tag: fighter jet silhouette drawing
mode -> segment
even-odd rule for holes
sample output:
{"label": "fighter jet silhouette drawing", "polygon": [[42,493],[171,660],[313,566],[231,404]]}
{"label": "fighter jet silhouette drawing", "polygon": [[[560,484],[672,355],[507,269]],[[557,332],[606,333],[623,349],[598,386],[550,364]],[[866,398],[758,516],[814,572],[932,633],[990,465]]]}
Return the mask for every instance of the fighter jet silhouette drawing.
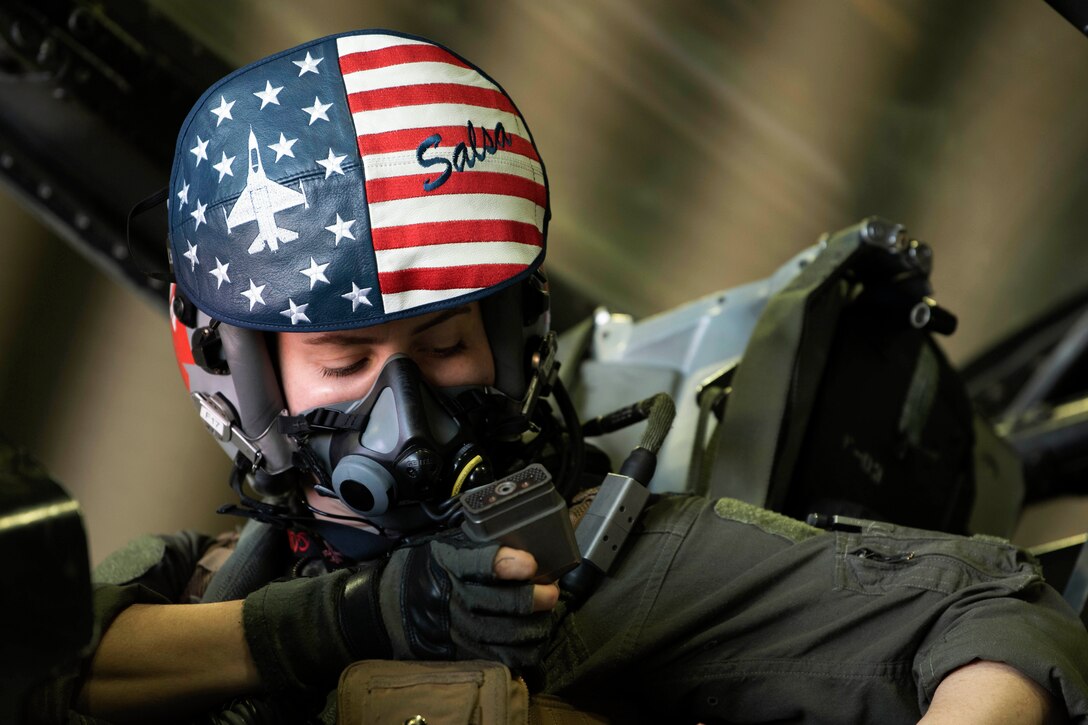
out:
{"label": "fighter jet silhouette drawing", "polygon": [[251,128],[249,136],[249,172],[246,185],[226,218],[228,234],[236,227],[253,221],[257,222],[258,234],[247,250],[251,254],[262,251],[267,247],[274,252],[278,250],[279,242],[287,243],[298,238],[297,232],[279,227],[275,220],[275,213],[301,205],[309,208],[301,180],[298,192],[268,179],[264,171],[257,140]]}

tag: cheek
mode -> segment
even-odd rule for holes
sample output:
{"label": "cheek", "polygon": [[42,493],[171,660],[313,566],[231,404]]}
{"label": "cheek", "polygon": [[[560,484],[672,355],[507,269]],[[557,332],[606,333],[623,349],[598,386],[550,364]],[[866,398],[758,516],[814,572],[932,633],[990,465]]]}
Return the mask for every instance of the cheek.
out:
{"label": "cheek", "polygon": [[493,385],[495,376],[493,360],[489,349],[485,346],[471,348],[463,354],[451,359],[429,363],[427,368],[422,368],[425,378],[437,387],[453,387],[467,385]]}
{"label": "cheek", "polygon": [[477,379],[470,382],[476,384],[491,386],[495,383],[495,376],[494,361],[489,347],[486,346],[477,351],[474,362],[472,363],[477,375]]}

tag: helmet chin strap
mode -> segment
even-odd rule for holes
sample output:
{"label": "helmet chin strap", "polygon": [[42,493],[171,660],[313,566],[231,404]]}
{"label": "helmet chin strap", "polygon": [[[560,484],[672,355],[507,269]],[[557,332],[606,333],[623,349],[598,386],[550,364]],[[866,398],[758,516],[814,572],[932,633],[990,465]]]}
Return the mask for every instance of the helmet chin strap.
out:
{"label": "helmet chin strap", "polygon": [[548,395],[552,389],[557,380],[559,364],[556,360],[557,350],[557,334],[553,331],[549,331],[542,340],[538,348],[532,355],[530,362],[530,378],[526,393],[522,403],[521,412],[526,418],[530,417],[540,397]]}
{"label": "helmet chin strap", "polygon": [[530,380],[522,405],[521,411],[526,420],[530,420],[540,398],[549,395],[554,398],[562,417],[568,440],[561,447],[562,461],[556,483],[557,489],[563,497],[569,500],[579,490],[585,452],[584,440],[576,409],[558,373],[560,365],[556,359],[557,351],[557,334],[550,330],[542,339],[538,348],[532,355],[530,362]]}

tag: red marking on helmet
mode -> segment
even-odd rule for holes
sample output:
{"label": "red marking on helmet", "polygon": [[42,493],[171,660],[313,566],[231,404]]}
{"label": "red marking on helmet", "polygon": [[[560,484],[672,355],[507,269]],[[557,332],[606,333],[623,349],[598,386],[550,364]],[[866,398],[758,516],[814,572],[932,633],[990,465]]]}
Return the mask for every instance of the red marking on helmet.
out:
{"label": "red marking on helmet", "polygon": [[542,247],[543,236],[540,230],[533,224],[508,220],[459,220],[455,221],[409,224],[371,230],[374,249],[380,250],[415,247],[435,244],[477,242],[510,241]]}
{"label": "red marking on helmet", "polygon": [[[542,207],[547,205],[547,190],[542,183],[510,174],[484,171],[475,171],[469,174],[453,174],[448,181],[429,193],[434,194],[503,194],[527,199]],[[435,177],[435,173],[423,173],[414,175],[380,178],[366,181],[367,200],[371,203],[417,197],[423,194],[424,184]]]}
{"label": "red marking on helmet", "polygon": [[186,365],[195,365],[189,337],[190,330],[175,317],[173,310],[176,284],[170,284],[169,304],[173,343],[175,355],[183,381],[187,390],[190,390],[190,382]]}
{"label": "red marking on helmet", "polygon": [[483,264],[472,266],[419,268],[401,270],[390,272],[378,272],[379,282],[383,294],[391,294],[412,290],[436,290],[490,287],[508,280],[525,270],[526,264]]}
{"label": "red marking on helmet", "polygon": [[451,83],[432,83],[423,85],[410,85],[356,92],[348,95],[348,105],[352,113],[365,111],[440,103],[455,103],[503,111],[517,115],[517,110],[508,97],[496,89],[481,88]]}
{"label": "red marking on helmet", "polygon": [[446,50],[430,44],[402,44],[374,50],[349,53],[340,57],[341,70],[343,74],[415,62],[440,62],[467,68],[471,67]]}

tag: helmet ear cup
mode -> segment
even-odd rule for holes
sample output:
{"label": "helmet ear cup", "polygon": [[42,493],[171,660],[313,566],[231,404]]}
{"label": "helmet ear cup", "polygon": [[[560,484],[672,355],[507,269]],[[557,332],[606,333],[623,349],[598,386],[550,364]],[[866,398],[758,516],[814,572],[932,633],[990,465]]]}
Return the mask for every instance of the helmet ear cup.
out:
{"label": "helmet ear cup", "polygon": [[198,311],[195,305],[185,297],[183,293],[174,286],[171,291],[173,298],[171,304],[171,308],[177,321],[186,327],[191,329],[196,328]]}
{"label": "helmet ear cup", "polygon": [[214,320],[212,324],[200,327],[193,331],[190,341],[194,362],[202,369],[212,375],[227,375],[231,372],[224,356],[222,344],[218,329],[218,325]]}

